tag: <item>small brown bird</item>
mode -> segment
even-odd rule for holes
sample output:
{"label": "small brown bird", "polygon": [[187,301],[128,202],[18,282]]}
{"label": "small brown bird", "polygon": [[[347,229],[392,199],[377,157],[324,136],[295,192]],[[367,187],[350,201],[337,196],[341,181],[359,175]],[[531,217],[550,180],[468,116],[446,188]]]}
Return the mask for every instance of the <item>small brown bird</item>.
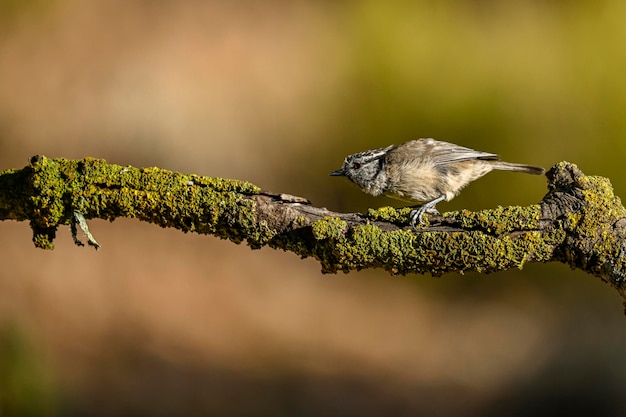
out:
{"label": "small brown bird", "polygon": [[401,145],[375,149],[353,154],[346,157],[341,168],[330,173],[331,176],[345,176],[367,193],[375,196],[382,195],[423,205],[410,213],[411,225],[414,230],[416,222],[423,223],[422,215],[427,211],[438,214],[435,205],[443,200],[450,201],[468,184],[493,170],[501,170],[521,172],[537,175],[543,175],[545,171],[542,167],[499,161],[498,155],[479,151],[446,142],[430,138],[409,141]]}

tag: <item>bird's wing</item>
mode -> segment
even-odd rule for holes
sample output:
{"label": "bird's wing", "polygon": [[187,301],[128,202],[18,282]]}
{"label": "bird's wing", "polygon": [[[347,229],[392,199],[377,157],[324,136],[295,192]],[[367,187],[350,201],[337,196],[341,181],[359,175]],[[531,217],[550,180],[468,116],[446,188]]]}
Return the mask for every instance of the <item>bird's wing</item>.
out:
{"label": "bird's wing", "polygon": [[421,153],[426,157],[435,162],[435,165],[441,165],[475,159],[488,160],[495,160],[499,159],[498,154],[489,153],[478,151],[451,143],[429,139],[421,139],[413,141],[415,150]]}

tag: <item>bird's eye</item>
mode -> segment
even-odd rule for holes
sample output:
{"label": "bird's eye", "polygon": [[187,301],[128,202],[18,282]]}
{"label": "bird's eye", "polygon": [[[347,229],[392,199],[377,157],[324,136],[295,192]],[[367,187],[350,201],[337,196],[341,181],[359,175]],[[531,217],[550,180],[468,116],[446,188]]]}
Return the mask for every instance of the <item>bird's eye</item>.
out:
{"label": "bird's eye", "polygon": [[352,169],[356,169],[355,170],[360,168],[361,166],[361,164],[357,162],[354,162],[352,165]]}

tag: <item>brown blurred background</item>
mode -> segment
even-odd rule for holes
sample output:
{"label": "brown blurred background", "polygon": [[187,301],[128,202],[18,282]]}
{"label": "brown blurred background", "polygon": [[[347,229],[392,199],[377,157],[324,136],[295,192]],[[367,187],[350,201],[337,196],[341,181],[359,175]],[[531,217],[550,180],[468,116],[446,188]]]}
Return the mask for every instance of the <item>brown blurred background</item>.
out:
{"label": "brown blurred background", "polygon": [[[357,2],[256,1],[0,0],[0,169],[22,168],[33,154],[67,158],[98,157],[123,165],[156,166],[188,173],[248,180],[266,189],[309,197],[316,205],[352,212],[394,203],[365,195],[346,181],[328,177],[346,154],[421,137],[433,137],[500,154],[505,160],[549,166],[564,159],[578,164],[585,173],[610,177],[618,195],[626,195],[623,168],[626,145],[626,3],[622,1],[369,1]],[[34,249],[27,223],[3,222],[0,226],[0,416],[214,415],[219,416],[306,416],[453,415],[476,416],[568,415],[622,416],[626,411],[626,320],[618,293],[595,278],[558,264],[528,264],[523,270],[489,275],[392,277],[378,270],[323,277],[316,261],[268,249],[256,251],[208,236],[188,235],[131,220],[89,222],[102,248],[99,252],[73,246],[68,228],[60,229],[54,252]],[[438,208],[442,211],[537,203],[546,191],[543,178],[495,172],[470,186],[459,198]]]}

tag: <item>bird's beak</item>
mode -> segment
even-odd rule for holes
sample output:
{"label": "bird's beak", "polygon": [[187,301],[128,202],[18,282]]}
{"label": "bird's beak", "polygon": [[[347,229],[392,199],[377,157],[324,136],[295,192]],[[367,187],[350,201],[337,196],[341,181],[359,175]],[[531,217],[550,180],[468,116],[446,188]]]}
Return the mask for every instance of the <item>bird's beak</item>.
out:
{"label": "bird's beak", "polygon": [[341,168],[331,172],[329,175],[332,176],[345,176],[346,174],[345,170],[343,167]]}

